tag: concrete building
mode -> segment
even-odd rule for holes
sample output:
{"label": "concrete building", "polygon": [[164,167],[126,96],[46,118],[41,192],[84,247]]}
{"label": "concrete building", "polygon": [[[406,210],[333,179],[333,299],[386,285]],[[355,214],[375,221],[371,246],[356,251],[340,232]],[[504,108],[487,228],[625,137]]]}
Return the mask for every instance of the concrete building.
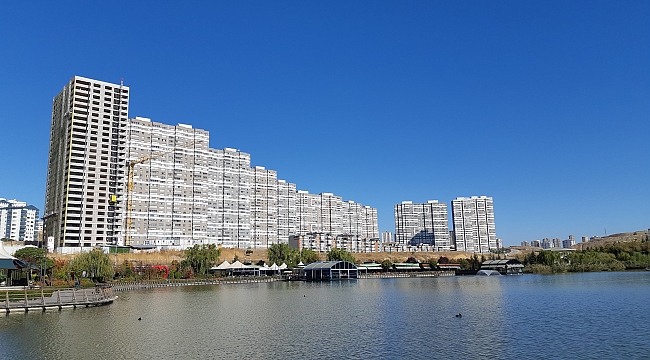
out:
{"label": "concrete building", "polygon": [[39,223],[38,219],[39,215],[39,210],[35,207],[24,202],[0,198],[0,239],[10,239],[16,241],[22,241],[33,242],[38,241]]}
{"label": "concrete building", "polygon": [[265,248],[273,244],[278,243],[278,183],[276,170],[268,170],[261,166],[256,166],[252,169],[251,176],[252,183],[251,202],[251,242],[250,247],[255,248]]}
{"label": "concrete building", "polygon": [[569,248],[574,245],[576,244],[575,237],[574,235],[569,235],[569,238],[565,240],[562,241],[562,248]]}
{"label": "concrete building", "polygon": [[331,193],[321,193],[320,196],[321,232],[335,236],[343,233],[343,225],[342,198]]}
{"label": "concrete building", "polygon": [[530,243],[527,241],[522,241],[521,244],[521,246],[530,246]]}
{"label": "concrete building", "polygon": [[532,241],[531,242],[531,246],[536,247],[541,247],[541,243],[540,240],[534,240]]}
{"label": "concrete building", "polygon": [[290,183],[283,180],[277,180],[277,194],[278,198],[277,205],[277,238],[279,243],[288,243],[290,236],[298,234],[297,217],[297,197],[296,184]]}
{"label": "concrete building", "polygon": [[389,243],[393,242],[393,233],[389,231],[384,231],[383,233],[382,231],[381,242],[384,243]]}
{"label": "concrete building", "polygon": [[470,197],[460,197],[452,200],[452,210],[456,250],[479,253],[487,253],[492,249],[497,249],[497,241],[494,216],[493,201],[492,197],[480,196],[474,196]]}
{"label": "concrete building", "polygon": [[125,168],[126,130],[128,123],[129,87],[75,76],[53,100],[44,217],[44,236],[52,238],[57,248],[64,252],[73,252],[85,247],[114,244],[122,234],[121,224],[124,208],[124,199],[120,196],[125,186]]}
{"label": "concrete building", "polygon": [[312,233],[315,234],[321,232],[321,200],[319,195],[311,194],[303,190],[299,190],[297,193],[297,216],[298,234],[303,235]]}
{"label": "concrete building", "polygon": [[410,201],[404,201],[400,204],[394,205],[395,225],[395,241],[398,246],[407,246],[432,245],[436,251],[450,251],[447,204],[434,200],[430,200],[424,204],[414,204]]}
{"label": "concrete building", "polygon": [[542,241],[541,246],[543,249],[549,249],[554,247],[554,245],[552,241],[548,238],[544,238]]}
{"label": "concrete building", "polygon": [[336,246],[337,239],[354,243],[356,249],[368,249],[368,239],[378,239],[377,209],[349,201],[343,202],[342,198],[331,193],[311,194],[305,191],[296,191],[296,184],[277,179],[277,173],[260,166],[251,167],[250,155],[231,148],[220,150],[209,148],[209,132],[185,124],[167,125],[139,117],[128,119],[129,87],[75,76],[53,100],[51,136],[48,169],[44,233],[49,243],[60,252],[75,252],[85,248],[110,244],[148,247],[184,249],[199,244],[218,244],[225,247],[264,248],[279,242],[287,243],[292,235],[325,234],[329,247]]}
{"label": "concrete building", "polygon": [[553,247],[556,248],[561,248],[561,242],[559,238],[554,238],[552,241]]}
{"label": "concrete building", "polygon": [[250,246],[251,238],[251,200],[252,186],[250,162],[250,154],[231,148],[226,148],[222,150],[210,149],[210,157],[212,166],[209,167],[209,187],[208,194],[209,198],[208,211],[208,242],[231,248],[246,248]]}
{"label": "concrete building", "polygon": [[[128,246],[151,246],[185,248],[209,242],[208,233],[209,177],[209,170],[212,165],[209,149],[209,134],[205,131],[182,124],[174,126],[153,122],[149,119],[137,117],[130,120],[127,127],[126,158],[128,164],[132,164],[134,186],[132,192],[125,194],[127,206],[125,214],[125,225],[131,217],[131,228],[125,227],[124,244]],[[131,197],[132,209],[128,210],[129,196]]]}

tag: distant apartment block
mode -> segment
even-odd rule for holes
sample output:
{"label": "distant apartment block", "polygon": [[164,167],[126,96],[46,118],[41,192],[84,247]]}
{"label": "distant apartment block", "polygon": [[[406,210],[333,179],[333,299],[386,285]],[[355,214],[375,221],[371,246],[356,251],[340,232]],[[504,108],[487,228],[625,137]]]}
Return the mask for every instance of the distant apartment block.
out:
{"label": "distant apartment block", "polygon": [[400,204],[394,205],[395,225],[395,243],[399,246],[409,246],[430,245],[437,251],[450,251],[450,246],[447,205],[436,200],[431,200],[423,204],[414,204],[410,201],[404,201]]}
{"label": "distant apartment block", "polygon": [[53,238],[56,248],[72,248],[89,247],[115,243],[122,234],[122,223],[124,208],[122,193],[125,189],[125,166],[126,134],[128,122],[129,90],[126,86],[75,76],[53,100],[44,217],[44,236]]}
{"label": "distant apartment block", "polygon": [[0,239],[10,239],[16,241],[25,241],[30,242],[39,241],[38,235],[40,222],[38,220],[39,214],[39,210],[35,207],[24,202],[16,200],[8,200],[0,197]]}
{"label": "distant apartment block", "polygon": [[218,244],[226,247],[249,248],[264,248],[276,243],[287,243],[290,237],[319,233],[332,240],[331,246],[336,246],[337,237],[342,243],[353,238],[360,250],[364,239],[378,239],[377,210],[344,199],[331,193],[311,194],[305,191],[297,191],[295,184],[278,179],[276,171],[259,166],[251,167],[251,155],[231,148],[219,150],[209,147],[209,133],[186,124],[168,125],[140,117],[128,119],[129,87],[78,77],[74,77],[54,99],[46,191],[45,236],[54,240],[54,247],[61,252],[73,252],[85,247],[112,244],[133,246],[183,249],[198,244]]}
{"label": "distant apartment block", "polygon": [[455,246],[457,251],[463,251],[481,253],[487,253],[489,250],[497,248],[497,241],[494,216],[493,198],[484,196],[474,196],[470,197],[460,197],[452,200],[452,211],[455,239]]}
{"label": "distant apartment block", "polygon": [[381,242],[384,243],[392,243],[393,241],[393,233],[389,231],[383,231],[381,237]]}
{"label": "distant apartment block", "polygon": [[574,245],[576,244],[575,237],[574,235],[569,235],[569,238],[565,240],[562,241],[562,247],[565,248],[569,248]]}
{"label": "distant apartment block", "polygon": [[530,246],[530,243],[527,241],[522,241],[521,244],[521,246]]}
{"label": "distant apartment block", "polygon": [[541,247],[541,243],[540,240],[534,240],[532,241],[531,242],[531,246],[536,247]]}
{"label": "distant apartment block", "polygon": [[561,248],[561,242],[559,238],[554,238],[552,241],[554,249],[555,248]]}

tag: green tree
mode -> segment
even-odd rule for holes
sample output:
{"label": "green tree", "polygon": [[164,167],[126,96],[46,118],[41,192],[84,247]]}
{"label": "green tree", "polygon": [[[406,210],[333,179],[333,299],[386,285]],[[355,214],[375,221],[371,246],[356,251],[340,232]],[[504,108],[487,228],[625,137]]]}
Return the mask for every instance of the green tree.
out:
{"label": "green tree", "polygon": [[206,275],[210,268],[218,263],[222,251],[215,244],[201,245],[197,244],[192,247],[185,250],[184,253],[185,258],[181,263],[181,268],[191,268],[195,275]]}
{"label": "green tree", "polygon": [[320,257],[319,254],[314,251],[310,249],[301,249],[303,250],[297,252],[298,258],[296,262],[297,263],[302,262],[303,264],[307,264],[320,261]]}
{"label": "green tree", "polygon": [[78,255],[72,260],[71,265],[72,271],[80,275],[85,271],[87,277],[97,282],[102,281],[113,276],[114,272],[114,269],[110,259],[109,255],[98,249],[94,249],[91,251],[82,253]]}
{"label": "green tree", "polygon": [[470,266],[470,261],[469,261],[466,259],[459,259],[458,262],[461,268],[461,270],[470,270],[471,264]]}
{"label": "green tree", "polygon": [[46,269],[51,269],[54,265],[54,261],[48,258],[47,257],[46,249],[30,247],[26,247],[16,251],[14,255],[17,258],[35,267],[40,268],[44,265]]}
{"label": "green tree", "polygon": [[347,261],[352,263],[356,263],[356,260],[353,255],[345,250],[345,249],[334,248],[327,252],[327,260],[330,261]]}
{"label": "green tree", "polygon": [[392,264],[393,265],[391,261],[387,259],[386,259],[382,261],[381,264],[383,271],[388,271],[392,268]]}
{"label": "green tree", "polygon": [[124,260],[124,262],[119,266],[117,270],[122,278],[131,278],[135,276],[135,273],[131,264],[128,260]]}
{"label": "green tree", "polygon": [[291,247],[285,243],[278,244],[272,244],[267,250],[267,258],[270,264],[275,263],[279,265],[284,263],[291,267],[296,265],[296,260],[299,256],[298,254],[298,250]]}

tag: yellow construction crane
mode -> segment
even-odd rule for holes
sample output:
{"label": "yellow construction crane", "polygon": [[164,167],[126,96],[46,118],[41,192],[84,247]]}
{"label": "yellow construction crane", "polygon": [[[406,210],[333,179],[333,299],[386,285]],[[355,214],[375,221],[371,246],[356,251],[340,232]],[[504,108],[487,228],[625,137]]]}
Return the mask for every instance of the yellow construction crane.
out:
{"label": "yellow construction crane", "polygon": [[131,229],[133,221],[132,215],[133,207],[133,202],[132,195],[134,188],[134,170],[135,166],[176,151],[177,150],[189,148],[193,147],[198,141],[194,141],[191,143],[182,147],[174,147],[173,149],[166,151],[154,153],[129,162],[128,170],[127,193],[127,209],[125,229],[125,239],[124,246],[131,246]]}

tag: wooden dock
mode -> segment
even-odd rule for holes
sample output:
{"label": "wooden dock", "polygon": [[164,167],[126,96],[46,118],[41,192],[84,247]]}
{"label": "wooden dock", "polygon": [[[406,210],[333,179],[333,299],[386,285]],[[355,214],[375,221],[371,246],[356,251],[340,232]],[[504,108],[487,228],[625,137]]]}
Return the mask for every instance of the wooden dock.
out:
{"label": "wooden dock", "polygon": [[0,302],[0,308],[3,308],[7,313],[14,312],[44,311],[51,310],[60,310],[66,308],[88,307],[93,306],[99,306],[111,303],[118,297],[114,295],[112,287],[97,286],[94,288],[85,288],[81,289],[71,288],[60,289],[50,288],[31,289],[25,288],[21,290],[0,290],[0,294],[4,295],[4,301]]}

